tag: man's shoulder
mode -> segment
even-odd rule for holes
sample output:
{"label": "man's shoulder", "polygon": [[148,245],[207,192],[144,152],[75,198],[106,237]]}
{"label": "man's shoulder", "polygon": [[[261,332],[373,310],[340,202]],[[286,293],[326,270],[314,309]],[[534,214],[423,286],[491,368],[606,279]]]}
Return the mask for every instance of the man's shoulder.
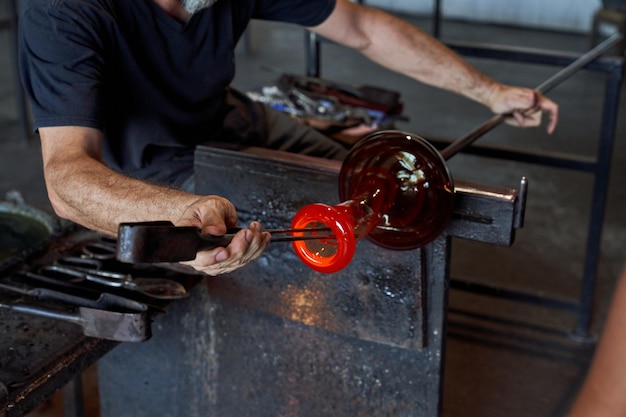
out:
{"label": "man's shoulder", "polygon": [[117,3],[117,0],[20,0],[20,4],[27,6],[58,7],[62,7],[67,5],[76,6],[83,6],[87,7],[94,6],[106,6]]}
{"label": "man's shoulder", "polygon": [[86,10],[90,9],[103,10],[112,10],[117,2],[117,0],[20,0],[20,7],[23,12],[30,9],[46,9],[71,10]]}
{"label": "man's shoulder", "polygon": [[72,32],[83,28],[91,28],[90,32],[99,28],[108,27],[108,22],[115,21],[116,15],[118,15],[118,0],[20,0],[20,19],[22,27],[27,28],[35,26],[41,28],[41,26],[45,26],[51,29],[57,24],[66,29],[72,27]]}

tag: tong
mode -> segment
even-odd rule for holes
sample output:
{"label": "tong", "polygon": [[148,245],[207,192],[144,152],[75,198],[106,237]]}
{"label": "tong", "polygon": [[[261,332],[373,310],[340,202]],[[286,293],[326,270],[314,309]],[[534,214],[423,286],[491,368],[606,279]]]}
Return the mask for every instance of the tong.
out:
{"label": "tong", "polygon": [[[118,235],[116,257],[118,261],[130,263],[151,263],[185,261],[195,259],[197,252],[201,250],[228,246],[235,235],[242,228],[231,228],[223,236],[202,235],[197,227],[177,227],[167,221],[157,221],[155,222],[121,223],[118,229]],[[280,229],[271,229],[263,230],[271,233],[271,242],[286,242],[304,240],[333,240],[337,238],[329,228]]]}

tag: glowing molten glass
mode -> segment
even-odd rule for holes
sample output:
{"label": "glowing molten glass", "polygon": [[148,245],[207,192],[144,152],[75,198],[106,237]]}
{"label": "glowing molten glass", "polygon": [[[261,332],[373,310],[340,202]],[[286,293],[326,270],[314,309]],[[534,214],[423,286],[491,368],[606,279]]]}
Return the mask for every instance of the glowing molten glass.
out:
{"label": "glowing molten glass", "polygon": [[[346,267],[354,256],[357,241],[364,237],[385,248],[403,250],[419,248],[431,242],[445,229],[452,212],[454,194],[452,180],[444,160],[435,148],[425,140],[409,133],[397,131],[381,131],[368,136],[356,144],[343,162],[339,177],[339,192],[342,203],[334,206],[319,204],[308,205],[299,210],[294,217],[291,226],[296,229],[307,228],[313,229],[328,228],[336,238],[322,238],[315,240],[294,241],[293,246],[296,253],[303,262],[314,270],[325,273],[336,272]],[[310,236],[312,232],[298,232],[295,236]]]}

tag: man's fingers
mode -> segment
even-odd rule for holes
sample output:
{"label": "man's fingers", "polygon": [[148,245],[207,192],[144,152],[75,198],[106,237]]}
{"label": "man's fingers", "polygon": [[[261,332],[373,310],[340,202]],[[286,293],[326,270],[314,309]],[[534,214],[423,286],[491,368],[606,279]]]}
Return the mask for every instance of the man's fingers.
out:
{"label": "man's fingers", "polygon": [[546,113],[548,117],[547,133],[553,133],[558,123],[558,105],[554,102],[543,95],[540,91],[517,87],[502,86],[497,99],[491,106],[492,111],[498,114],[502,114],[507,115],[506,123],[512,125],[523,127],[533,127],[541,125],[542,114]]}
{"label": "man's fingers", "polygon": [[541,118],[542,112],[538,108],[533,111],[529,111],[527,108],[526,110],[522,110],[514,111],[506,120],[507,124],[520,127],[535,127],[541,125]]}
{"label": "man's fingers", "polygon": [[558,123],[558,119],[559,107],[554,101],[549,100],[542,96],[539,96],[540,99],[538,103],[539,108],[544,111],[548,114],[549,120],[547,128],[547,132],[552,135]]}
{"label": "man's fingers", "polygon": [[247,229],[243,229],[234,236],[228,247],[202,251],[198,252],[195,260],[185,263],[196,269],[209,275],[218,275],[231,272],[249,263],[259,257],[267,247],[270,241],[270,235],[266,232],[261,232],[261,224],[253,221]]}

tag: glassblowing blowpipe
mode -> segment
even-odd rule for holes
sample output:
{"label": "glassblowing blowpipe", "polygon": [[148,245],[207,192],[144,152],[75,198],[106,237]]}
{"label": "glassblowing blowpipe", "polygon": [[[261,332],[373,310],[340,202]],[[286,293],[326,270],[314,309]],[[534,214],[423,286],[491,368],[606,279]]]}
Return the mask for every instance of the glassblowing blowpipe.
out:
{"label": "glassblowing blowpipe", "polygon": [[[339,190],[342,203],[335,206],[312,204],[299,210],[292,221],[292,227],[299,229],[329,227],[336,238],[311,240],[293,241],[293,246],[300,259],[311,268],[320,272],[331,273],[343,269],[351,260],[355,251],[357,241],[365,237],[382,247],[401,250],[418,248],[432,241],[445,229],[452,211],[454,194],[452,179],[446,166],[445,161],[503,122],[508,115],[497,114],[464,137],[450,144],[440,154],[428,141],[409,133],[394,131],[384,131],[372,134],[360,141],[354,146],[344,162],[339,177]],[[610,49],[622,39],[622,34],[616,33],[580,57],[535,88],[539,93],[546,93],[586,65]],[[296,232],[293,236],[307,236],[308,232]]]}

